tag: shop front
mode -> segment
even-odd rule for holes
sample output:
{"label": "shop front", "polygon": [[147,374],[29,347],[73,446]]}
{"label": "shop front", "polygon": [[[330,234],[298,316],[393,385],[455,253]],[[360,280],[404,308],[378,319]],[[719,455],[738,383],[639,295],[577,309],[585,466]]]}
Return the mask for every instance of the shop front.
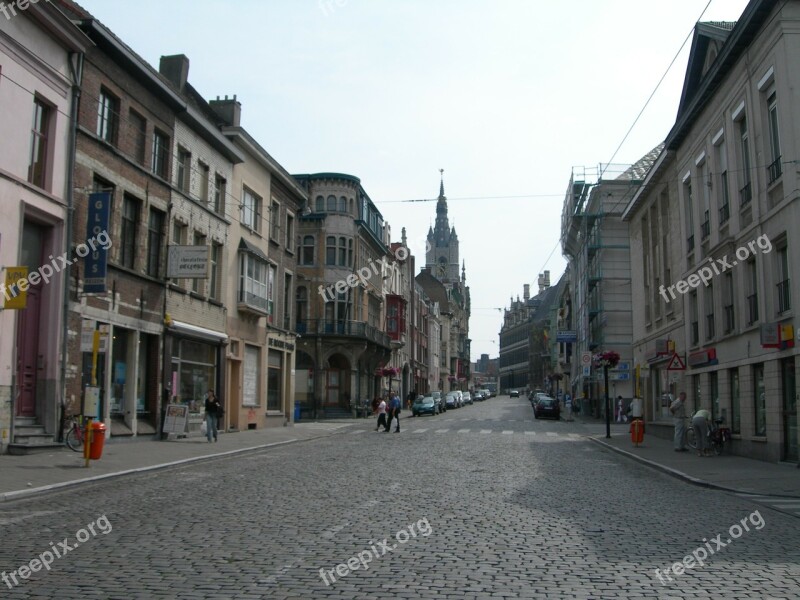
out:
{"label": "shop front", "polygon": [[198,434],[204,417],[206,395],[210,390],[214,391],[224,406],[224,393],[223,370],[224,350],[228,339],[226,334],[176,321],[172,321],[168,331],[168,343],[170,364],[167,370],[168,376],[165,386],[169,393],[169,402],[173,404],[183,404],[189,407],[188,434]]}

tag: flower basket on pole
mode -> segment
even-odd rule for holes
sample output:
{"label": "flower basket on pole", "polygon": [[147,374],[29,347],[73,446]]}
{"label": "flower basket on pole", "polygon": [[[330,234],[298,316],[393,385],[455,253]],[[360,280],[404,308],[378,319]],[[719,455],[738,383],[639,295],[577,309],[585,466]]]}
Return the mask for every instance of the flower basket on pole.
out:
{"label": "flower basket on pole", "polygon": [[610,427],[610,421],[611,411],[609,393],[608,374],[608,370],[614,368],[619,363],[620,355],[613,351],[607,351],[593,355],[593,363],[596,368],[602,367],[604,375],[605,397],[606,427],[606,438],[611,438]]}

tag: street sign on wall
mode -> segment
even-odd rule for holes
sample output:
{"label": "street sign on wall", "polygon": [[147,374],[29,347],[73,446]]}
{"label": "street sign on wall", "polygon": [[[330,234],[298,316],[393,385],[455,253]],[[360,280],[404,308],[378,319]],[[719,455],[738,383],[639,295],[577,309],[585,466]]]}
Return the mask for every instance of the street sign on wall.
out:
{"label": "street sign on wall", "polygon": [[209,246],[205,245],[197,245],[189,246],[173,245],[168,247],[168,257],[167,278],[208,278],[209,254]]}
{"label": "street sign on wall", "polygon": [[[84,259],[84,283],[83,292],[89,294],[106,292],[106,282],[108,245],[95,245]],[[111,203],[111,195],[108,191],[89,194],[89,202],[87,224],[87,238],[95,240],[102,234],[108,235],[109,220]]]}

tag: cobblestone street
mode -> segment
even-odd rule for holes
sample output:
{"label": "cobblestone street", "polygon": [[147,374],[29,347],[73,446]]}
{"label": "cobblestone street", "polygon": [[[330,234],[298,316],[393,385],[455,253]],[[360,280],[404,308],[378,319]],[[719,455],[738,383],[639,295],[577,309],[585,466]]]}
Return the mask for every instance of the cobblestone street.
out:
{"label": "cobblestone street", "polygon": [[[0,568],[8,579],[2,588],[4,598],[447,598],[794,598],[798,596],[800,520],[727,492],[700,489],[632,462],[584,439],[592,425],[534,420],[528,399],[500,397],[434,417],[402,418],[400,434],[375,433],[373,420],[358,422],[327,438],[275,447],[256,453],[110,481],[0,505]],[[64,540],[74,548],[24,580],[18,570]],[[700,565],[684,569],[672,567],[700,548],[713,549]],[[112,530],[105,534],[99,520],[104,514]]]}

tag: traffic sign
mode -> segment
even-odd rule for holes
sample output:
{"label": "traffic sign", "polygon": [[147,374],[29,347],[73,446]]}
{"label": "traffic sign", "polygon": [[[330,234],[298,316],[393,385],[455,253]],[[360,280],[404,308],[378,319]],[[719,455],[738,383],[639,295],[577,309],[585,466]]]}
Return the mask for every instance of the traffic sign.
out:
{"label": "traffic sign", "polygon": [[582,353],[581,358],[581,363],[584,367],[587,366],[591,366],[592,358],[591,352],[586,352],[586,351]]}
{"label": "traffic sign", "polygon": [[687,369],[685,363],[678,354],[677,352],[674,352],[667,367],[667,371],[683,370]]}

